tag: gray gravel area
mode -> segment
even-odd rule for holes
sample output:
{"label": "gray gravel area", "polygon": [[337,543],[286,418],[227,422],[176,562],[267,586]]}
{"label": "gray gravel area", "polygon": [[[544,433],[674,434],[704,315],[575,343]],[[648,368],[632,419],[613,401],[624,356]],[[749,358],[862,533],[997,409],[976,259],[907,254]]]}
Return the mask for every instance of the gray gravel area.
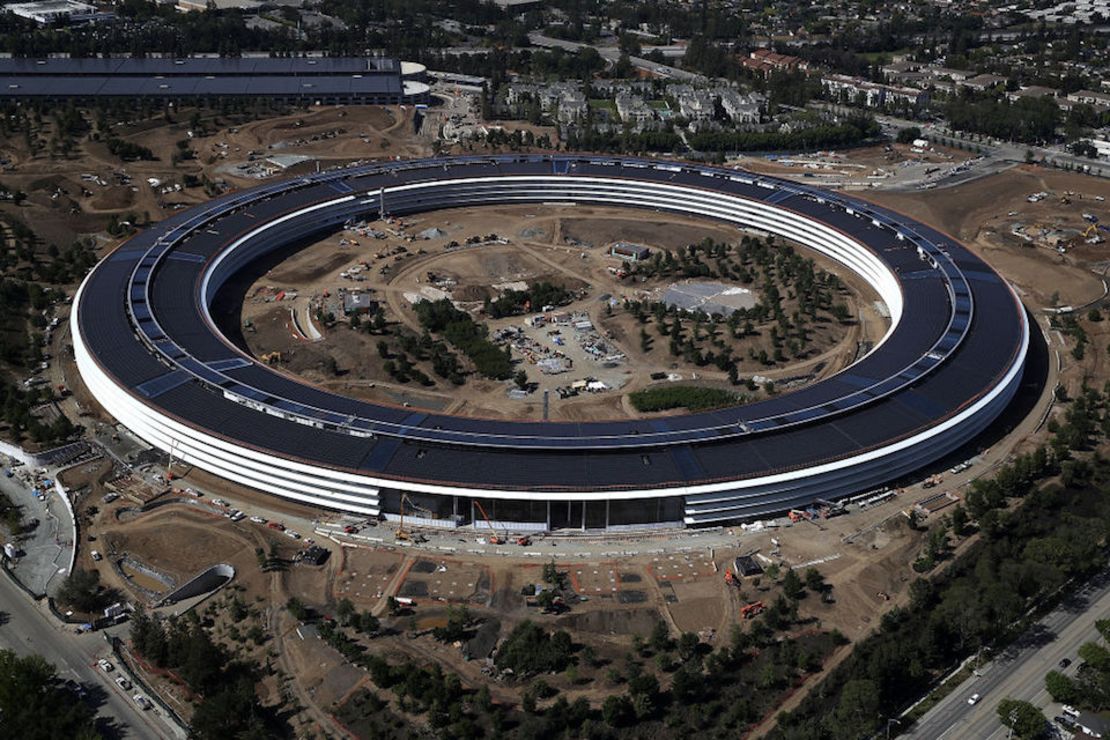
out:
{"label": "gray gravel area", "polygon": [[13,502],[22,507],[23,522],[36,519],[40,522],[34,529],[19,536],[16,541],[23,554],[13,563],[13,571],[23,584],[36,594],[48,593],[53,594],[67,574],[73,547],[73,523],[68,510],[53,487],[47,488],[45,502],[38,500],[26,479],[26,468],[19,468],[17,476],[9,478],[0,474],[0,488]]}

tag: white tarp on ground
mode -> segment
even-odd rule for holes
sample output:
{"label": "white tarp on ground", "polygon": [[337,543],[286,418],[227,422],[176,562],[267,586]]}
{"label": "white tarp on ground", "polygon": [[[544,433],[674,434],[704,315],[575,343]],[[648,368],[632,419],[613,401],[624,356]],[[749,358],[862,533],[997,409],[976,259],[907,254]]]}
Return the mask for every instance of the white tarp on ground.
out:
{"label": "white tarp on ground", "polygon": [[710,314],[729,315],[738,309],[751,309],[758,303],[756,295],[747,288],[710,281],[690,281],[670,285],[664,293],[662,301],[669,306],[693,312],[700,310]]}

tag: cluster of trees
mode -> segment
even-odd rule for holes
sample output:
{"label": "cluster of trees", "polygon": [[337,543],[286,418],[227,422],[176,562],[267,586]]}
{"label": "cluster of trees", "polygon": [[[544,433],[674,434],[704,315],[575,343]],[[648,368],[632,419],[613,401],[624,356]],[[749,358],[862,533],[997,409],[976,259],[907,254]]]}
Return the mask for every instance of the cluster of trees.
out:
{"label": "cluster of trees", "polygon": [[[7,274],[8,285],[3,287],[5,307],[23,309],[28,304],[37,309],[45,308],[49,303],[62,297],[58,291],[36,283],[67,284],[80,279],[95,262],[94,241],[90,239],[76,241],[64,250],[51,243],[43,247],[39,238],[25,222],[10,214],[4,214],[4,224],[9,238],[6,249],[0,250],[0,270]],[[4,186],[0,185],[0,192],[8,192]],[[7,305],[14,300],[18,305]],[[12,294],[12,290],[23,293]]]}
{"label": "cluster of trees", "polygon": [[1060,110],[1054,101],[1048,98],[1021,98],[1013,102],[1004,97],[977,98],[968,96],[952,97],[943,110],[949,126],[957,130],[983,134],[999,139],[1030,143],[1043,143],[1056,139],[1056,129],[1060,122]]}
{"label": "cluster of trees", "polygon": [[539,311],[545,306],[561,306],[570,303],[573,298],[573,294],[564,288],[546,281],[542,281],[532,285],[524,291],[508,290],[494,300],[487,299],[484,304],[486,314],[495,319],[522,314],[528,311]]}
{"label": "cluster of trees", "polygon": [[[1050,321],[1052,327],[1059,330],[1074,341],[1072,348],[1070,352],[1074,359],[1081,361],[1084,357],[1089,340],[1087,332],[1074,313],[1070,313],[1062,316],[1054,315]],[[1096,308],[1092,308],[1088,315],[1088,320],[1095,322],[1102,321],[1101,312]]]}
{"label": "cluster of trees", "polygon": [[[383,357],[388,357],[383,364],[383,369],[396,381],[403,384],[407,383],[411,380],[415,380],[424,386],[431,386],[435,383],[424,371],[414,365],[407,354],[403,352],[396,355],[390,354],[387,345]],[[439,360],[436,366],[447,372],[454,370],[456,377],[463,377],[459,374],[457,360],[449,365],[445,360]],[[428,355],[422,351],[415,355],[416,360],[427,359]],[[385,343],[381,342],[378,347],[381,348]],[[433,359],[438,355],[432,354]],[[453,355],[449,356],[454,359]]]}
{"label": "cluster of trees", "polygon": [[[719,278],[743,284],[759,284],[760,302],[751,308],[739,308],[725,318],[717,314],[683,310],[660,301],[626,300],[624,306],[641,324],[640,342],[642,351],[650,352],[655,343],[645,327],[652,322],[659,336],[669,338],[669,353],[699,366],[712,365],[728,373],[734,385],[739,383],[739,365],[741,361],[726,338],[741,339],[766,333],[771,347],[751,345],[748,349],[749,359],[765,366],[786,362],[788,354],[799,359],[812,352],[812,327],[831,318],[841,322],[851,318],[847,306],[835,298],[845,288],[836,276],[817,268],[812,260],[803,257],[791,248],[776,248],[772,241],[745,237],[738,245],[732,245],[706,240],[682,250],[656,252],[650,260],[626,267],[635,275],[647,277],[694,276]],[[782,291],[792,296],[797,306],[788,311]]]}
{"label": "cluster of trees", "polygon": [[339,623],[345,626],[351,627],[362,633],[369,634],[377,634],[381,628],[380,620],[368,611],[358,612],[353,603],[345,597],[336,606],[336,617]]}
{"label": "cluster of trees", "polygon": [[[1106,396],[1088,387],[1069,407],[1062,422],[1055,423],[1053,443],[1005,466],[992,481],[976,482],[965,503],[982,537],[932,580],[918,579],[911,584],[909,606],[893,609],[884,616],[878,633],[857,645],[852,655],[793,711],[782,713],[774,738],[846,740],[881,732],[883,717],[894,716],[928,690],[939,676],[984,645],[1004,644],[1021,632],[1031,606],[1058,597],[1058,590],[1070,580],[1081,581],[1103,568],[1108,550],[1103,524],[1110,516],[1110,502],[1103,492],[1110,483],[1110,464],[1078,453],[1089,449],[1109,427]],[[1061,472],[1061,485],[1038,486],[1039,479]],[[1025,499],[1019,507],[1006,506],[1013,498]]]}
{"label": "cluster of trees", "polygon": [[113,137],[108,139],[105,143],[110,153],[124,161],[146,160],[148,161],[156,159],[152,151],[146,147],[117,137]]}
{"label": "cluster of trees", "polygon": [[[512,151],[518,151],[524,148],[536,147],[542,149],[552,149],[554,146],[549,135],[545,133],[537,137],[532,131],[517,129],[510,132],[500,127],[490,128],[483,138],[488,146],[496,148],[506,147]],[[529,114],[527,118],[539,124],[539,116]],[[438,142],[433,146],[439,146]]]}
{"label": "cluster of trees", "polygon": [[667,130],[635,132],[629,129],[603,131],[591,126],[575,128],[567,133],[567,149],[578,150],[623,153],[666,152],[674,152],[684,149],[681,137],[672,130]]}
{"label": "cluster of trees", "polygon": [[543,673],[563,671],[571,662],[573,653],[573,644],[569,634],[561,629],[551,634],[530,620],[526,620],[515,627],[498,649],[495,659],[496,666],[501,669],[512,669],[516,676],[529,676]]}
{"label": "cluster of trees", "polygon": [[254,667],[241,661],[233,661],[222,646],[214,642],[194,611],[181,618],[172,618],[165,623],[139,610],[132,618],[130,634],[133,650],[158,667],[173,670],[200,699],[191,720],[191,737],[201,740],[221,740],[229,736],[256,738],[272,736],[279,728],[276,718],[259,703],[255,690],[257,679]]}
{"label": "cluster of trees", "polygon": [[100,740],[103,736],[96,725],[96,713],[88,704],[79,700],[63,686],[53,666],[39,655],[18,656],[11,650],[0,650],[0,728],[6,738],[72,738],[76,740]]}
{"label": "cluster of trees", "polygon": [[[528,620],[516,626],[498,648],[494,663],[522,680],[519,711],[506,704],[494,704],[486,685],[473,692],[463,688],[457,675],[445,674],[437,663],[425,668],[410,662],[395,664],[367,650],[364,643],[345,634],[335,623],[321,630],[321,636],[355,664],[366,669],[377,688],[394,693],[400,712],[426,716],[433,730],[448,737],[477,738],[495,735],[509,738],[572,737],[625,738],[703,733],[709,736],[738,736],[767,714],[802,677],[820,669],[825,658],[844,637],[810,628],[793,635],[782,633],[805,625],[798,617],[799,603],[813,594],[822,595],[828,590],[819,572],[811,568],[802,575],[788,569],[781,579],[783,592],[760,617],[734,629],[731,640],[714,650],[690,632],[673,639],[661,621],[646,639],[637,637],[623,664],[612,665],[587,646],[576,645],[564,630],[549,631]],[[543,676],[561,673],[577,684],[581,667],[597,669],[610,665],[604,676],[615,692],[597,709],[582,697],[571,703]],[[387,703],[368,693],[337,710],[348,726],[373,724],[385,736],[384,726],[403,728],[405,720],[390,715]],[[467,638],[470,618],[464,607],[449,609],[447,624],[434,632],[435,638],[450,641]],[[543,569],[543,582],[556,589],[565,586],[566,575],[549,562]],[[300,619],[312,616],[300,603],[290,605]],[[661,674],[670,674],[669,688],[663,689]],[[649,658],[658,670],[649,671]]]}
{"label": "cluster of trees", "polygon": [[447,342],[457,348],[472,362],[479,373],[487,377],[504,380],[512,376],[511,356],[508,348],[502,349],[488,339],[488,327],[476,322],[466,313],[454,307],[450,300],[444,299],[439,301],[423,301],[415,305],[415,310],[423,328],[429,332],[441,334]]}
{"label": "cluster of trees", "polygon": [[715,152],[790,151],[838,148],[858,145],[878,135],[880,130],[874,119],[868,116],[856,116],[841,123],[821,123],[786,132],[778,131],[751,132],[745,131],[705,131],[691,135],[687,139],[691,148],[698,151]]}
{"label": "cluster of trees", "polygon": [[677,408],[685,408],[691,411],[705,410],[733,405],[743,402],[741,397],[731,391],[708,387],[666,385],[647,388],[629,394],[629,400],[638,412],[654,412]]}
{"label": "cluster of trees", "polygon": [[[608,697],[602,707],[602,715],[608,725],[621,729],[620,737],[644,736],[663,726],[675,735],[694,734],[717,737],[739,737],[781,701],[781,692],[788,690],[806,675],[820,669],[825,657],[845,639],[840,634],[808,630],[791,637],[780,632],[798,626],[798,601],[807,597],[804,584],[789,571],[783,585],[791,578],[797,579],[797,588],[790,588],[791,597],[779,596],[760,617],[750,622],[747,630],[736,625],[728,642],[713,652],[692,633],[684,633],[676,640],[671,638],[665,625],[659,624],[647,640],[637,639],[634,643],[635,655],[626,659],[623,670],[609,669],[610,681],[628,686],[625,693]],[[658,678],[646,672],[641,660],[652,658],[660,670],[671,674],[670,691],[660,691]]]}
{"label": "cluster of trees", "polygon": [[[6,436],[17,441],[28,439],[40,445],[51,445],[65,441],[76,432],[76,428],[62,413],[53,422],[46,424],[33,414],[33,409],[50,398],[52,393],[47,385],[40,390],[26,390],[5,379],[0,379],[0,417],[7,426]],[[5,335],[0,331],[0,338]]]}

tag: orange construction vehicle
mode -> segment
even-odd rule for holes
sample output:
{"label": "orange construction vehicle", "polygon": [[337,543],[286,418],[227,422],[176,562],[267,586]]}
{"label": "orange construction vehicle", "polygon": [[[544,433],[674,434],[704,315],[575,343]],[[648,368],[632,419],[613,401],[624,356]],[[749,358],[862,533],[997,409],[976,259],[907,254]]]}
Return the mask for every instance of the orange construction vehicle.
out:
{"label": "orange construction vehicle", "polygon": [[473,499],[474,504],[485,521],[490,531],[490,535],[487,539],[490,544],[499,545],[504,544],[505,540],[499,535],[495,533],[494,528],[490,519],[481,504],[477,499]]}
{"label": "orange construction vehicle", "polygon": [[737,587],[741,587],[741,582],[731,570],[726,570],[724,578],[726,584]]}
{"label": "orange construction vehicle", "polygon": [[752,619],[766,609],[762,601],[756,601],[743,606],[742,605],[740,612],[743,619]]}

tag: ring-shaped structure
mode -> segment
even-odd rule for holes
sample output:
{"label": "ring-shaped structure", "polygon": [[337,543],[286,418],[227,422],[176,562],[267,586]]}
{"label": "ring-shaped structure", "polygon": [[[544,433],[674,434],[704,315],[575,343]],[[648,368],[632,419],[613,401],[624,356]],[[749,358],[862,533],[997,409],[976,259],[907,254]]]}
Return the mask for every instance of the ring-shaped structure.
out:
{"label": "ring-shaped structure", "polygon": [[[399,511],[402,496],[433,525],[473,522],[472,499],[483,499],[496,520],[516,528],[601,527],[613,528],[712,523],[760,516],[869,489],[937,460],[982,432],[1006,406],[1019,386],[1029,342],[1029,324],[1015,293],[997,274],[960,244],[924,225],[864,201],[749,172],[684,163],[582,155],[519,155],[374,163],[283,181],[226,196],[172,217],[130,239],[91,271],[75,298],[71,329],[81,377],[101,406],[138,436],[176,458],[236,482],[303,503],[373,515]],[[351,399],[303,383],[261,364],[221,333],[209,311],[217,294],[239,270],[272,253],[334,231],[353,219],[460,207],[547,203],[619,206],[699,216],[779,235],[833,259],[872,285],[891,315],[891,326],[877,346],[842,372],[799,390],[742,406],[664,418],[586,422],[508,421],[451,416]]]}

